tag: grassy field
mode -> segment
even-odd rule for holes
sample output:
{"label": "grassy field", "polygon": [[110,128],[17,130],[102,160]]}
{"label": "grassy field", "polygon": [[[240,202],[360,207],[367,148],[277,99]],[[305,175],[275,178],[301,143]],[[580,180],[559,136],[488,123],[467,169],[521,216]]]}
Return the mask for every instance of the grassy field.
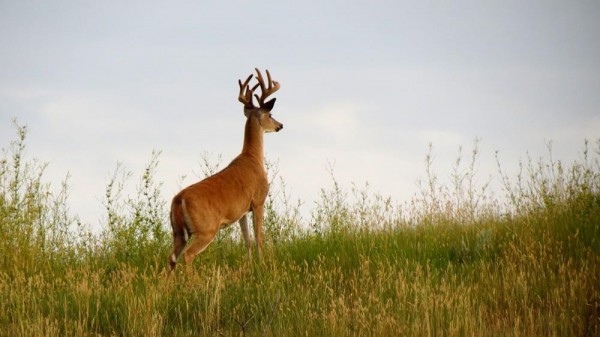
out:
{"label": "grassy field", "polygon": [[27,128],[16,125],[16,140],[6,147],[0,161],[0,336],[600,336],[600,141],[591,152],[586,143],[578,162],[568,164],[546,159],[525,161],[521,173],[512,178],[499,169],[498,179],[506,196],[501,203],[485,186],[475,186],[473,163],[479,158],[476,145],[469,162],[462,164],[460,158],[452,174],[451,186],[440,185],[431,170],[429,154],[421,193],[408,203],[397,206],[393,201],[360,188],[345,189],[333,178],[333,186],[323,190],[310,218],[302,225],[298,210],[287,198],[283,181],[276,186],[266,206],[266,257],[261,261],[249,260],[233,229],[226,231],[190,266],[179,265],[175,273],[169,276],[164,272],[171,242],[166,203],[160,198],[160,185],[152,176],[158,167],[158,154],[154,154],[138,182],[137,195],[125,197],[120,192],[129,175],[119,168],[105,190],[106,225],[100,234],[94,234],[68,210],[68,183],[62,183],[57,191],[43,180],[44,163],[24,158]]}

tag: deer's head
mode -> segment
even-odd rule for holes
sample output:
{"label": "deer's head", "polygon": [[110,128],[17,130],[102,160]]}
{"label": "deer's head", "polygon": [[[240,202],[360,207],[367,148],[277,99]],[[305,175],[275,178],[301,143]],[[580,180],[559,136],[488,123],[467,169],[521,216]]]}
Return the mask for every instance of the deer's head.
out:
{"label": "deer's head", "polygon": [[[274,119],[271,111],[275,105],[276,98],[273,98],[265,102],[266,98],[281,88],[278,82],[272,80],[269,71],[266,69],[267,79],[267,83],[266,84],[260,71],[256,67],[256,78],[258,83],[251,88],[249,84],[254,75],[250,75],[243,83],[239,79],[240,92],[238,98],[240,102],[244,104],[244,113],[247,118],[258,118],[259,123],[264,132],[278,132],[283,128],[283,124]],[[260,96],[253,92],[260,86],[261,94]],[[258,107],[254,103],[254,96],[258,102]]]}

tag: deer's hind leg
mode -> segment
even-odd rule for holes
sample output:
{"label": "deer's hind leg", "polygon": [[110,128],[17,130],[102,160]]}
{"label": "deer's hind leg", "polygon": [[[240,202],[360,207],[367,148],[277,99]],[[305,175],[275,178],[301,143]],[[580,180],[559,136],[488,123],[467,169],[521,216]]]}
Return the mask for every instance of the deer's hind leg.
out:
{"label": "deer's hind leg", "polygon": [[171,254],[169,258],[169,262],[170,270],[174,270],[179,256],[184,249],[187,243],[186,236],[186,235],[174,233],[173,241],[174,241],[173,245],[173,249]]}
{"label": "deer's hind leg", "polygon": [[210,243],[215,239],[216,233],[195,233],[190,243],[185,250],[183,254],[184,256],[184,260],[186,265],[190,265],[195,257],[206,249]]}
{"label": "deer's hind leg", "polygon": [[171,253],[169,256],[169,265],[171,271],[175,268],[178,258],[184,249],[187,243],[189,236],[183,213],[181,201],[177,199],[174,199],[171,209],[171,224],[173,232],[173,248]]}
{"label": "deer's hind leg", "polygon": [[192,202],[187,202],[184,200],[182,208],[187,230],[192,239],[183,252],[185,265],[190,265],[196,255],[204,251],[217,235],[220,227],[219,218],[204,209],[197,204]]}

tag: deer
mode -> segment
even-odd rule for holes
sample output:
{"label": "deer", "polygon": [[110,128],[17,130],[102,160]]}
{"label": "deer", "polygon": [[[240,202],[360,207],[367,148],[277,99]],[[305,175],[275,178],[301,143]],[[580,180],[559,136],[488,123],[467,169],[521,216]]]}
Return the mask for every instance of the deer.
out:
{"label": "deer", "polygon": [[[254,236],[259,258],[262,258],[264,206],[269,186],[267,173],[264,162],[264,133],[277,132],[283,128],[283,124],[274,119],[272,113],[276,98],[266,101],[268,97],[280,89],[280,84],[272,80],[270,72],[266,70],[267,82],[256,67],[256,75],[252,74],[243,82],[238,79],[239,89],[238,99],[243,105],[243,111],[246,118],[242,151],[223,169],[215,174],[185,188],[175,195],[171,204],[170,218],[173,234],[173,247],[169,260],[170,271],[175,269],[179,256],[183,253],[183,258],[186,265],[190,265],[195,257],[206,249],[220,230],[236,222],[240,225],[248,256],[251,259],[251,240],[248,226],[247,213],[252,213]],[[250,82],[254,76],[258,83],[250,88]],[[260,87],[260,95],[254,92]],[[253,104],[256,97],[258,105]]]}

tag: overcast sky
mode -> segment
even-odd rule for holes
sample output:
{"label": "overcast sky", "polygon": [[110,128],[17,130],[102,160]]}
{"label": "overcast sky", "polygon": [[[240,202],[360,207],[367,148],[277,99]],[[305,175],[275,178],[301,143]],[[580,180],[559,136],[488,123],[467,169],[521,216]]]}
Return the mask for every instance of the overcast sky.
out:
{"label": "overcast sky", "polygon": [[519,157],[544,155],[547,141],[554,141],[554,159],[571,160],[578,158],[585,138],[594,140],[600,137],[600,2],[592,1],[239,1],[0,1],[0,147],[6,148],[15,135],[10,118],[15,117],[29,128],[28,155],[50,163],[46,176],[57,187],[68,171],[71,176],[71,207],[87,224],[100,224],[104,188],[118,161],[138,177],[153,150],[162,151],[157,179],[164,181],[163,198],[168,199],[178,191],[178,176],[187,175],[184,185],[195,181],[202,153],[221,154],[225,165],[241,151],[245,119],[238,99],[237,79],[247,77],[255,67],[270,69],[274,78],[282,84],[273,115],[286,126],[280,133],[265,135],[267,158],[279,161],[279,170],[294,198],[301,198],[309,209],[323,187],[330,187],[329,162],[342,185],[370,183],[372,191],[388,195],[402,203],[417,191],[416,179],[424,176],[423,160],[431,141],[440,176],[448,175],[460,144],[468,151],[475,138],[480,138],[482,155],[479,169],[483,180],[494,171],[496,150],[504,166],[515,171]]}

